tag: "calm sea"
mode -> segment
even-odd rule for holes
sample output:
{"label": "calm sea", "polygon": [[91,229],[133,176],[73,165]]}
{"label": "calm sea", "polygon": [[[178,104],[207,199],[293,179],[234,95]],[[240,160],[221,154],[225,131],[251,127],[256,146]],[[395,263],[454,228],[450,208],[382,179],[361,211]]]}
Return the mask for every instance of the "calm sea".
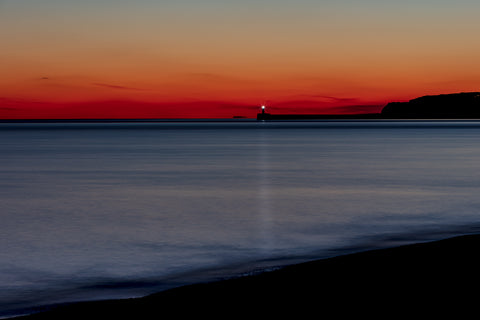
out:
{"label": "calm sea", "polygon": [[291,263],[368,249],[436,239],[480,231],[480,121],[330,121],[308,122],[200,121],[195,122],[121,123],[84,123],[0,124],[0,316],[17,314],[42,305],[72,301],[140,296],[182,284],[226,277]]}

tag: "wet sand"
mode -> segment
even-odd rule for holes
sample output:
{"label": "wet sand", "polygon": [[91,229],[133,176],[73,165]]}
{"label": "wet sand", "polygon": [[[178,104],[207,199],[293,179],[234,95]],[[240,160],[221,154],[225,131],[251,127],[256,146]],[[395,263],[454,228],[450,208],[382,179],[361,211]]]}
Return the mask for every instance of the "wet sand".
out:
{"label": "wet sand", "polygon": [[455,315],[457,319],[465,315],[470,315],[477,310],[480,267],[480,235],[468,235],[438,241],[363,252],[289,266],[275,271],[210,283],[190,285],[165,291],[144,298],[80,303],[56,307],[50,310],[17,319],[101,319],[170,319],[198,317],[225,319],[244,317],[250,318],[287,316],[297,318],[330,318],[349,316],[373,316],[377,318],[391,319],[399,316],[411,318]]}

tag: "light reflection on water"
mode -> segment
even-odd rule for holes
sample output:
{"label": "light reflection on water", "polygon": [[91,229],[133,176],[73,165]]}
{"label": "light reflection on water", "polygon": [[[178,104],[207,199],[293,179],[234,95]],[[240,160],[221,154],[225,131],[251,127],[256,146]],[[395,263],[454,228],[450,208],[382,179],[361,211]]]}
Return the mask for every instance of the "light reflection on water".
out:
{"label": "light reflection on water", "polygon": [[259,223],[261,235],[260,237],[261,249],[263,249],[264,254],[268,255],[275,247],[274,240],[275,242],[275,236],[272,227],[274,219],[272,209],[272,198],[271,191],[272,193],[270,166],[270,145],[268,136],[264,130],[258,134],[257,152],[258,162],[257,177],[258,175],[258,200],[257,204],[259,219]]}
{"label": "light reflection on water", "polygon": [[334,251],[366,249],[384,244],[399,243],[475,231],[480,221],[478,216],[480,176],[480,125],[476,122],[371,122],[354,121],[350,122],[294,122],[288,123],[227,122],[111,124],[0,124],[0,203],[2,223],[0,227],[0,304],[5,306],[0,315],[18,302],[17,308],[69,299],[140,295],[199,278],[199,270],[212,270],[207,275],[240,272],[229,267],[245,264],[245,269],[288,261],[326,256]]}

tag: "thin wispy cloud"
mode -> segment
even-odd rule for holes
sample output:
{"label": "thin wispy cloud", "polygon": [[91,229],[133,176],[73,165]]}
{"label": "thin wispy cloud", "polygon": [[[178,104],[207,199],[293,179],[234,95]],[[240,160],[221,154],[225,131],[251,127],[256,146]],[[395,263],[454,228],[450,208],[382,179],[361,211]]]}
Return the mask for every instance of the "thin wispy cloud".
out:
{"label": "thin wispy cloud", "polygon": [[185,77],[197,80],[198,81],[204,81],[213,82],[226,83],[224,82],[233,83],[252,83],[252,80],[239,77],[232,76],[223,74],[204,72],[190,72],[192,73],[188,73],[184,74]]}
{"label": "thin wispy cloud", "polygon": [[108,88],[112,89],[121,90],[128,90],[139,91],[143,91],[144,89],[137,88],[124,86],[108,84],[106,83],[93,83],[93,85],[100,87]]}
{"label": "thin wispy cloud", "polygon": [[353,103],[359,101],[359,99],[357,98],[344,98],[332,96],[317,94],[302,94],[296,96],[305,99],[310,99],[320,101],[335,103]]}

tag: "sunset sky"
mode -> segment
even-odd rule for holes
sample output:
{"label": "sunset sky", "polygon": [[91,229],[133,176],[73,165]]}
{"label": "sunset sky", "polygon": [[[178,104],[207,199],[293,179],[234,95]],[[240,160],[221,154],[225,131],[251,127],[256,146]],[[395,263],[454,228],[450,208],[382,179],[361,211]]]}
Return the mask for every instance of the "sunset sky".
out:
{"label": "sunset sky", "polygon": [[263,103],[271,113],[344,113],[377,112],[389,101],[402,101],[429,94],[480,91],[480,42],[477,35],[480,30],[480,1],[475,0],[151,0],[0,0],[0,119],[27,118],[228,118],[235,116],[254,117]]}

